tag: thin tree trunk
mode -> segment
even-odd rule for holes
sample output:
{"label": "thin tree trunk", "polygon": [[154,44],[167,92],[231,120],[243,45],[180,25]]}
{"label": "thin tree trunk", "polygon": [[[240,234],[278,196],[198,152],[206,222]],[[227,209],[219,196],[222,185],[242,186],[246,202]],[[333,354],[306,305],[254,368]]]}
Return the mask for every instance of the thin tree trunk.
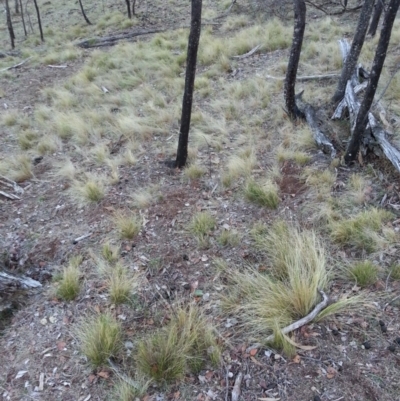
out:
{"label": "thin tree trunk", "polygon": [[14,0],[15,2],[15,13],[18,14],[19,14],[19,2],[18,0]]}
{"label": "thin tree trunk", "polygon": [[358,113],[351,139],[348,145],[345,156],[345,162],[348,163],[356,159],[360,146],[360,143],[368,122],[368,113],[372,104],[376,90],[387,53],[394,21],[400,4],[400,0],[390,0],[385,14],[382,28],[371,71],[369,83],[366,89],[365,95]]}
{"label": "thin tree trunk", "polygon": [[295,86],[297,73],[301,52],[305,28],[306,18],[306,5],[304,0],[293,0],[294,12],[294,29],[291,49],[285,81],[284,90],[284,94],[287,111],[291,119],[295,119],[303,115],[302,114],[296,105],[295,92]]}
{"label": "thin tree trunk", "polygon": [[335,104],[341,101],[344,96],[345,91],[347,82],[350,78],[353,73],[359,57],[365,38],[369,23],[370,18],[374,4],[374,0],[365,0],[362,8],[360,14],[356,31],[353,40],[349,54],[345,61],[338,84],[336,91],[332,99]]}
{"label": "thin tree trunk", "polygon": [[82,0],[79,0],[79,1],[81,12],[87,24],[92,25],[90,21],[86,15],[86,14],[83,7]]}
{"label": "thin tree trunk", "polygon": [[28,19],[32,34],[34,32],[33,27],[30,16],[28,9],[28,4],[30,0],[27,0],[25,8],[26,15],[28,16]]}
{"label": "thin tree trunk", "polygon": [[40,33],[41,41],[44,42],[43,30],[42,29],[41,21],[39,8],[37,4],[37,0],[33,0],[34,2],[35,7],[37,15],[39,28]]}
{"label": "thin tree trunk", "polygon": [[14,44],[15,36],[12,24],[11,15],[9,4],[9,0],[5,0],[6,13],[7,25],[9,33],[11,44],[12,49],[16,48],[15,47],[15,42]]}
{"label": "thin tree trunk", "polygon": [[191,0],[191,26],[188,44],[186,73],[184,93],[182,107],[181,123],[177,153],[177,156],[175,164],[177,168],[183,168],[186,164],[188,152],[188,141],[192,107],[193,96],[195,76],[196,70],[197,54],[201,30],[202,0]]}
{"label": "thin tree trunk", "polygon": [[376,32],[379,22],[383,9],[384,4],[384,0],[376,0],[375,7],[371,22],[369,27],[368,34],[368,35],[373,36],[375,36]]}
{"label": "thin tree trunk", "polygon": [[132,15],[135,15],[136,11],[135,8],[136,4],[136,0],[132,0]]}
{"label": "thin tree trunk", "polygon": [[23,26],[25,37],[27,36],[27,32],[25,22],[23,8],[22,0],[19,0],[21,13],[22,24]]}
{"label": "thin tree trunk", "polygon": [[132,17],[131,11],[130,0],[126,0],[127,9],[128,13],[128,18],[131,19]]}

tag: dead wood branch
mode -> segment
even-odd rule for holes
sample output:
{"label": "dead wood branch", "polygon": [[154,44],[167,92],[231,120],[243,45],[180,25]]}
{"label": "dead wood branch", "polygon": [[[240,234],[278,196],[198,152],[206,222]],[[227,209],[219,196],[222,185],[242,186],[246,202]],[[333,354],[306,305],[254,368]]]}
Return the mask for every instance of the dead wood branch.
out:
{"label": "dead wood branch", "polygon": [[19,200],[21,199],[17,196],[12,194],[9,194],[5,192],[0,190],[0,195],[1,195],[12,200]]}
{"label": "dead wood branch", "polygon": [[[322,290],[318,290],[323,299],[320,303],[316,305],[314,309],[307,315],[301,319],[287,326],[280,331],[284,334],[287,334],[307,324],[316,318],[319,313],[328,306],[329,301],[329,297]],[[266,342],[273,342],[274,338],[273,334],[267,337]]]}
{"label": "dead wood branch", "polygon": [[[316,75],[304,76],[298,76],[296,77],[296,81],[305,81],[320,80],[324,80],[335,79],[339,77],[341,75],[333,73],[331,74]],[[270,75],[266,75],[265,78],[270,79],[281,81],[285,81],[285,77],[275,77]]]}
{"label": "dead wood branch", "polygon": [[242,55],[233,56],[232,58],[239,59],[243,59],[249,57],[258,51],[261,46],[261,44],[260,44],[256,46],[248,52]]}
{"label": "dead wood branch", "polygon": [[[138,31],[132,32],[111,36],[100,37],[88,39],[78,42],[74,45],[86,49],[96,47],[112,46],[121,40],[134,38],[140,36],[157,33],[163,32],[171,30],[186,29],[191,27],[187,25],[185,26],[180,26],[173,28],[158,28],[147,30]],[[220,25],[220,23],[207,22],[201,25]]]}
{"label": "dead wood branch", "polygon": [[241,384],[243,377],[243,373],[241,372],[240,371],[235,380],[235,381],[231,396],[231,400],[234,401],[238,401],[241,393]]}
{"label": "dead wood branch", "polygon": [[14,292],[19,289],[23,289],[24,290],[41,287],[41,283],[28,277],[21,276],[21,277],[16,276],[0,271],[0,293],[10,293]]}
{"label": "dead wood branch", "polygon": [[314,107],[307,103],[302,100],[302,93],[296,96],[296,101],[298,109],[302,112],[312,132],[313,136],[318,148],[319,148],[325,153],[330,155],[332,159],[336,157],[336,151],[333,145],[329,140],[323,131],[326,124],[318,118],[317,113]]}
{"label": "dead wood branch", "polygon": [[19,67],[25,63],[33,57],[30,57],[17,64],[0,70],[0,72],[6,71],[11,69],[15,69]]}

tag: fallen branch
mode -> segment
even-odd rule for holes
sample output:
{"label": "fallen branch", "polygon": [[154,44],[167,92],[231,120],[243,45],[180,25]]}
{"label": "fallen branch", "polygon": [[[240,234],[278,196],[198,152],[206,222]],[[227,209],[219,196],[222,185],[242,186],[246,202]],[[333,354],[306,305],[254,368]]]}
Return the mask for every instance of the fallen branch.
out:
{"label": "fallen branch", "polygon": [[[334,73],[331,74],[317,75],[302,76],[298,76],[296,77],[296,81],[302,81],[321,80],[325,80],[338,78],[341,75]],[[270,79],[281,81],[285,81],[285,77],[275,77],[270,75],[266,75],[265,78]]]}
{"label": "fallen branch", "polygon": [[[190,28],[190,26],[179,26],[174,28],[158,28],[147,30],[138,31],[121,34],[112,36],[100,37],[88,39],[75,43],[76,46],[87,49],[89,48],[98,47],[110,46],[115,45],[118,41],[126,39],[132,39],[132,38],[144,35],[158,33],[173,30],[183,29]],[[221,25],[218,23],[208,22],[201,25]]]}
{"label": "fallen branch", "polygon": [[12,200],[19,200],[21,199],[17,196],[12,194],[9,194],[5,192],[0,190],[0,195],[1,195]]}
{"label": "fallen branch", "polygon": [[72,243],[75,245],[76,244],[80,241],[89,237],[93,234],[92,233],[88,233],[86,234],[85,234],[81,236],[74,239]]}
{"label": "fallen branch", "polygon": [[[307,324],[316,318],[316,317],[322,310],[326,308],[329,302],[329,297],[321,290],[317,290],[321,295],[323,299],[308,315],[284,328],[280,331],[284,334],[287,334]],[[274,334],[267,337],[266,342],[273,342],[274,338]]]}
{"label": "fallen branch", "polygon": [[17,64],[0,70],[0,72],[3,72],[11,69],[15,69],[19,67],[25,63],[33,57],[30,57]]}
{"label": "fallen branch", "polygon": [[259,49],[261,46],[261,44],[260,44],[256,46],[248,52],[242,55],[232,56],[232,58],[239,59],[243,59],[249,57],[259,50]]}
{"label": "fallen branch", "polygon": [[231,396],[231,401],[238,401],[241,393],[241,384],[243,377],[243,373],[241,372],[240,371],[235,380],[235,381]]}
{"label": "fallen branch", "polygon": [[325,153],[330,154],[332,159],[336,157],[336,151],[333,145],[324,133],[323,130],[324,124],[321,124],[321,122],[317,115],[316,111],[313,106],[307,103],[302,100],[302,93],[296,95],[296,102],[297,106],[300,111],[304,116],[312,132],[313,136],[318,148],[319,148]]}
{"label": "fallen branch", "polygon": [[16,289],[28,289],[42,287],[41,283],[28,277],[21,276],[23,277],[14,276],[10,274],[0,271],[0,292],[11,292]]}
{"label": "fallen branch", "polygon": [[69,67],[66,65],[47,65],[47,67],[52,68],[59,68],[63,69]]}

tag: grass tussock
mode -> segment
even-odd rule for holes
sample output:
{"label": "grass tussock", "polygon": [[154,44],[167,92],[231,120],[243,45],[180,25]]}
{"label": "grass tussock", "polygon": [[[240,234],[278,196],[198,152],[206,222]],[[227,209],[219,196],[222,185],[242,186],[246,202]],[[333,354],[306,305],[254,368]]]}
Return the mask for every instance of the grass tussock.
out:
{"label": "grass tussock", "polygon": [[80,280],[81,272],[79,267],[82,262],[82,256],[78,256],[72,258],[69,263],[68,266],[64,268],[56,293],[58,297],[67,301],[70,301],[76,298],[79,294],[81,288],[81,284]]}
{"label": "grass tussock", "polygon": [[115,304],[121,304],[129,302],[132,294],[139,284],[139,275],[132,275],[128,268],[120,263],[118,263],[113,266],[110,266],[107,272],[107,282],[109,289],[109,294],[111,302]]}
{"label": "grass tussock", "polygon": [[400,264],[394,264],[390,269],[390,277],[395,280],[400,280]]}
{"label": "grass tussock", "polygon": [[[327,288],[331,278],[331,273],[327,265],[327,260],[325,248],[314,231],[300,231],[295,227],[289,227],[283,222],[278,222],[269,227],[259,225],[253,229],[252,235],[258,248],[266,252],[268,259],[268,273],[263,273],[254,268],[236,269],[221,265],[220,269],[225,270],[227,276],[231,283],[228,294],[224,299],[223,306],[225,310],[238,316],[242,319],[243,325],[251,334],[262,338],[267,333],[277,332],[277,327],[282,328],[309,313],[320,300],[319,289],[323,290]],[[331,309],[332,313],[345,308],[349,305],[351,301],[341,302],[336,310]]]}
{"label": "grass tussock", "polygon": [[214,328],[197,306],[193,305],[189,305],[186,309],[182,307],[174,312],[172,320],[167,326],[156,333],[141,341],[138,345],[136,361],[137,361],[137,366],[141,373],[157,382],[170,382],[181,378],[189,371],[197,373],[203,368],[207,360],[214,365],[218,365],[220,358],[220,350],[216,340]]}
{"label": "grass tussock", "polygon": [[350,276],[355,279],[357,284],[361,287],[366,287],[373,284],[377,281],[378,277],[378,273],[379,271],[378,267],[369,260],[364,260],[366,261],[361,261],[354,264],[349,270]]}
{"label": "grass tussock", "polygon": [[108,313],[106,314],[101,314],[97,316],[89,318],[81,322],[76,331],[77,337],[80,343],[82,353],[87,357],[89,362],[95,367],[103,365],[107,363],[108,358],[117,356],[118,353],[122,347],[122,329],[119,323]]}
{"label": "grass tussock", "polygon": [[244,189],[244,193],[247,200],[260,206],[267,207],[271,209],[275,209],[278,207],[280,200],[278,193],[278,189],[276,185],[272,181],[268,181],[262,185],[258,183],[252,179],[247,181]]}
{"label": "grass tussock", "polygon": [[395,240],[395,232],[389,227],[384,228],[384,223],[386,223],[393,217],[392,213],[382,209],[372,208],[361,212],[351,218],[343,218],[338,221],[331,222],[331,236],[334,241],[340,244],[354,247],[358,249],[363,249],[368,252],[373,252],[384,247]]}
{"label": "grass tussock", "polygon": [[113,395],[112,400],[117,401],[135,401],[143,397],[146,393],[151,381],[136,377],[132,378],[125,377],[124,380],[120,379],[115,385],[113,391]]}
{"label": "grass tussock", "polygon": [[212,216],[210,212],[206,211],[202,212],[198,212],[194,214],[191,220],[189,227],[190,232],[197,238],[201,238],[208,235],[215,229],[216,225],[216,219]]}
{"label": "grass tussock", "polygon": [[86,175],[83,179],[79,180],[75,180],[72,185],[70,191],[71,196],[77,199],[82,203],[95,203],[99,202],[104,198],[105,194],[105,188],[104,181],[101,177],[93,175]]}
{"label": "grass tussock", "polygon": [[120,254],[120,247],[111,245],[110,242],[106,242],[102,247],[101,250],[101,254],[105,261],[111,264],[115,263],[119,260]]}
{"label": "grass tussock", "polygon": [[116,226],[122,239],[126,239],[130,240],[134,238],[140,232],[142,221],[137,215],[130,212],[126,213],[120,212],[116,212],[113,219]]}

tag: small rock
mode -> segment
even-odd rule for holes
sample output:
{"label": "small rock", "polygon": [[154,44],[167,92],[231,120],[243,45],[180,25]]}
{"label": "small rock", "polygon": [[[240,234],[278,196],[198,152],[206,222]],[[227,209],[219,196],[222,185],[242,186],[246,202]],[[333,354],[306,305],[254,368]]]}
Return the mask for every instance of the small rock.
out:
{"label": "small rock", "polygon": [[395,352],[396,348],[395,345],[392,344],[388,346],[387,349],[391,352]]}
{"label": "small rock", "polygon": [[371,348],[371,345],[369,341],[365,341],[362,345],[363,345],[363,347],[367,350]]}
{"label": "small rock", "polygon": [[379,324],[381,327],[385,326],[385,325],[384,321],[380,320],[379,319]]}
{"label": "small rock", "polygon": [[381,329],[382,333],[386,333],[387,331],[387,326],[383,325],[382,327],[381,325]]}
{"label": "small rock", "polygon": [[315,395],[313,399],[313,401],[321,401],[321,398],[317,395]]}
{"label": "small rock", "polygon": [[393,341],[397,344],[400,345],[400,337],[398,337]]}

